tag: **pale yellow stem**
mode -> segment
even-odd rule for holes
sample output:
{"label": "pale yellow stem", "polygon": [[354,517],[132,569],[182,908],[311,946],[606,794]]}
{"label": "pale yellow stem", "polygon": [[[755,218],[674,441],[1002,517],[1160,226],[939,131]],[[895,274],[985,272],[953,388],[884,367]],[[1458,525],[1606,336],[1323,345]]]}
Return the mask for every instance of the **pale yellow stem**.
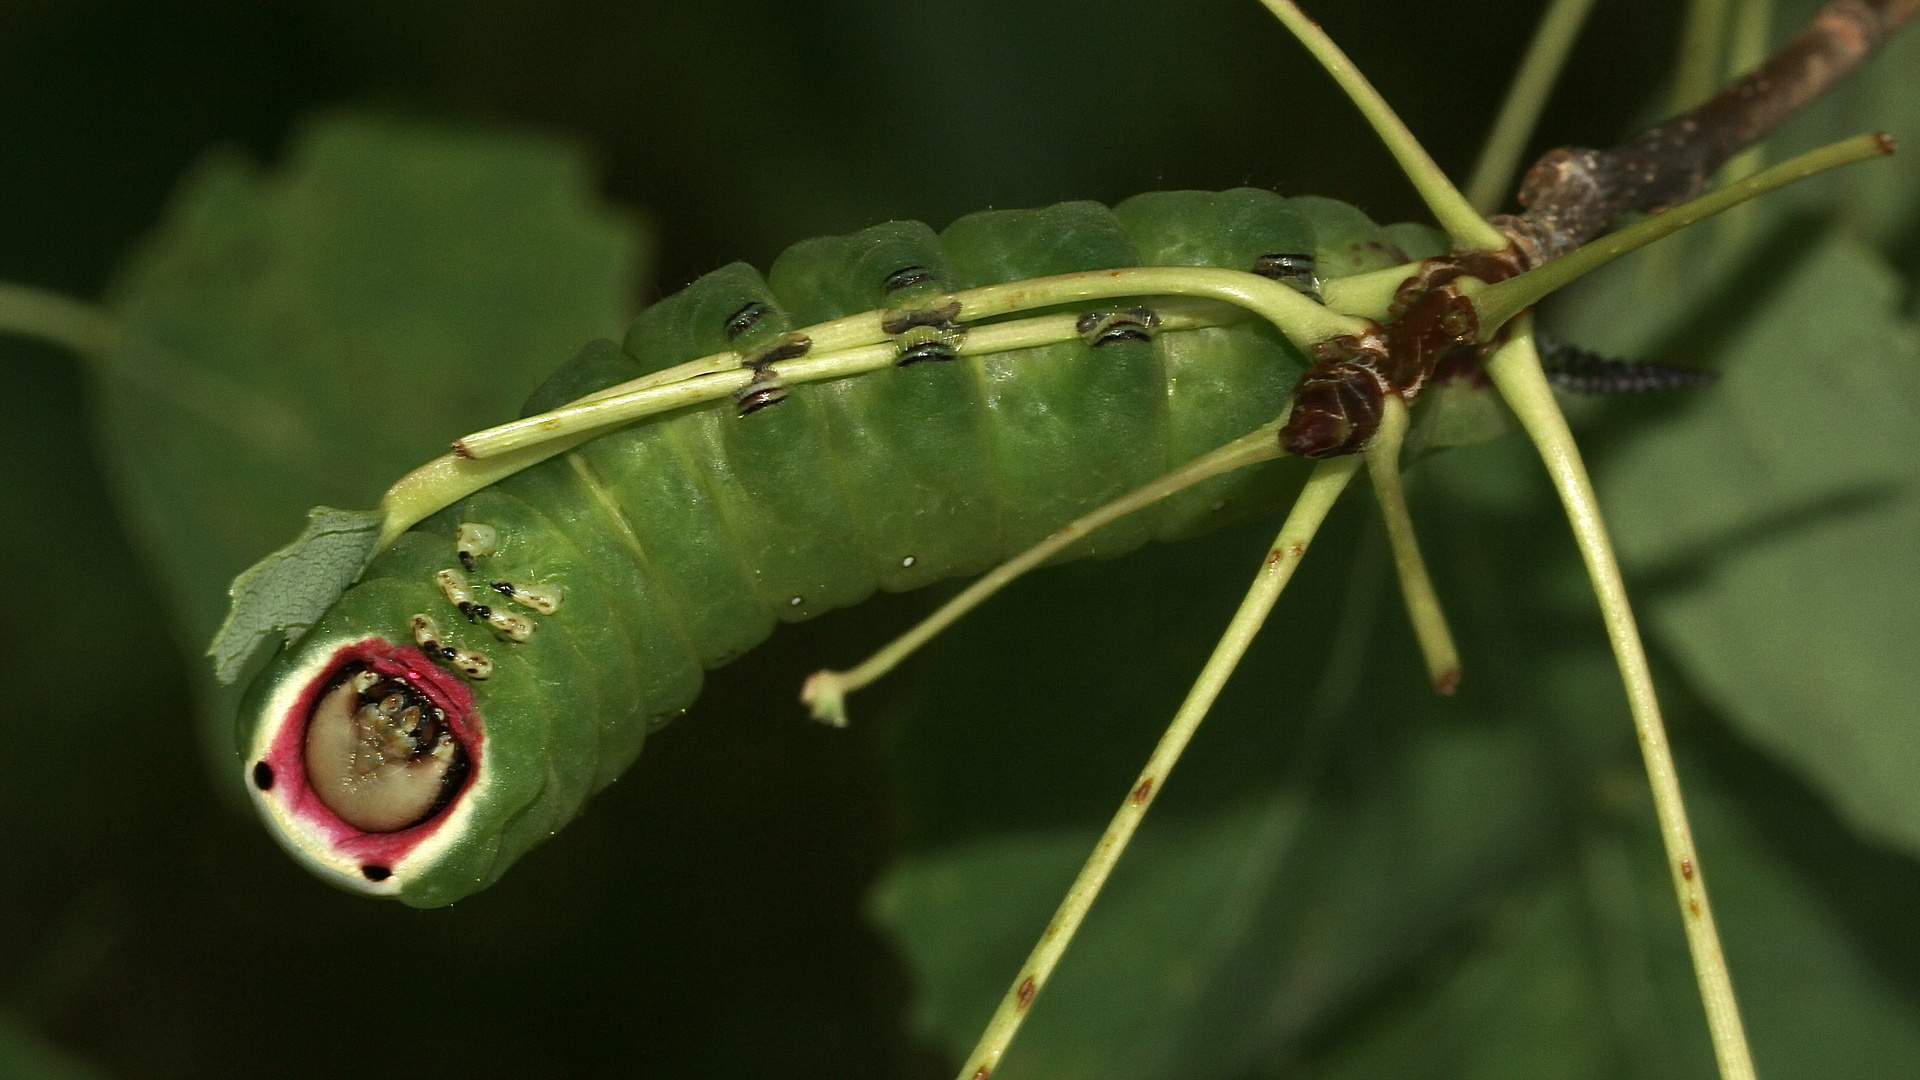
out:
{"label": "pale yellow stem", "polygon": [[1147,810],[1164,785],[1167,776],[1274,605],[1332,505],[1361,463],[1357,456],[1323,460],[1316,467],[1265,558],[1261,570],[1188,695],[1028,957],[959,1073],[960,1080],[983,1080],[993,1072]]}
{"label": "pale yellow stem", "polygon": [[1450,181],[1386,101],[1331,38],[1291,0],[1261,0],[1264,5],[1285,25],[1346,93],[1385,144],[1457,250],[1499,251],[1508,246],[1510,240],[1481,217]]}
{"label": "pale yellow stem", "polygon": [[1380,425],[1364,451],[1369,474],[1385,522],[1404,601],[1435,690],[1450,696],[1457,687],[1461,673],[1459,657],[1445,617],[1419,549],[1401,483],[1399,457],[1407,426],[1407,407],[1397,395],[1390,394],[1385,397]]}
{"label": "pale yellow stem", "polygon": [[952,623],[1027,572],[1106,525],[1209,478],[1281,456],[1277,420],[1180,467],[1066,525],[1035,546],[990,571],[921,622],[856,667],[845,672],[824,670],[811,675],[802,688],[801,700],[808,705],[814,718],[834,726],[846,726],[845,695],[875,682]]}
{"label": "pale yellow stem", "polygon": [[1644,649],[1592,486],[1569,428],[1540,367],[1532,335],[1530,314],[1517,320],[1514,335],[1485,364],[1486,371],[1533,441],[1560,497],[1594,589],[1622,678],[1652,790],[1659,825],[1722,1080],[1755,1080],[1751,1057],[1714,919]]}
{"label": "pale yellow stem", "polygon": [[1526,147],[1594,0],[1552,0],[1522,61],[1467,186],[1467,198],[1478,214],[1495,213],[1511,189]]}

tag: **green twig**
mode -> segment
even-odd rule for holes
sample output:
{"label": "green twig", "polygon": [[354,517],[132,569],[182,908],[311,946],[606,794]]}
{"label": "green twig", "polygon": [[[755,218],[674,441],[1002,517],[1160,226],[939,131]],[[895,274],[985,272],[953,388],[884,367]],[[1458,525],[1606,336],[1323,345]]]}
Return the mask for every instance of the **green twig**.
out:
{"label": "green twig", "polygon": [[1893,153],[1893,141],[1882,133],[1855,136],[1803,154],[1598,239],[1526,273],[1474,292],[1471,299],[1479,321],[1479,341],[1490,341],[1507,321],[1563,286],[1628,253],[1750,199],[1836,167]]}
{"label": "green twig", "polygon": [[1592,5],[1593,0],[1552,0],[1520,65],[1467,185],[1467,199],[1478,213],[1488,216],[1498,210],[1511,188],[1526,146]]}
{"label": "green twig", "polygon": [[1709,99],[1719,87],[1721,74],[1720,59],[1725,31],[1727,0],[1690,0],[1676,63],[1669,113],[1681,113]]}
{"label": "green twig", "polygon": [[1400,456],[1407,425],[1407,408],[1397,394],[1386,394],[1380,425],[1365,450],[1368,471],[1385,524],[1404,601],[1433,686],[1441,694],[1452,695],[1462,673],[1457,650],[1419,548],[1400,480]]}
{"label": "green twig", "polygon": [[1264,5],[1287,27],[1344,90],[1399,164],[1457,250],[1499,251],[1508,246],[1510,239],[1489,224],[1458,191],[1386,101],[1329,36],[1291,0],[1261,0]]}
{"label": "green twig", "polygon": [[1278,419],[1176,469],[1062,527],[1035,546],[991,570],[920,623],[847,672],[823,670],[807,678],[800,697],[815,718],[833,726],[846,726],[845,696],[878,680],[952,623],[1021,576],[1102,527],[1212,477],[1282,456],[1278,435]]}
{"label": "green twig", "polygon": [[1488,360],[1484,368],[1536,447],[1558,493],[1592,583],[1626,691],[1650,784],[1667,857],[1722,1080],[1755,1080],[1751,1057],[1714,920],[1644,649],[1593,489],[1575,442],[1539,364],[1528,315],[1519,318],[1512,339]]}
{"label": "green twig", "polygon": [[1160,792],[1169,773],[1266,618],[1331,507],[1362,461],[1357,455],[1324,460],[1318,464],[1265,557],[1263,567],[1186,698],[1008,990],[960,1072],[960,1080],[983,1080],[993,1072],[1152,802]]}
{"label": "green twig", "polygon": [[96,358],[111,352],[119,340],[118,324],[106,310],[53,291],[10,283],[0,283],[0,331],[37,339],[65,347],[86,358]]}

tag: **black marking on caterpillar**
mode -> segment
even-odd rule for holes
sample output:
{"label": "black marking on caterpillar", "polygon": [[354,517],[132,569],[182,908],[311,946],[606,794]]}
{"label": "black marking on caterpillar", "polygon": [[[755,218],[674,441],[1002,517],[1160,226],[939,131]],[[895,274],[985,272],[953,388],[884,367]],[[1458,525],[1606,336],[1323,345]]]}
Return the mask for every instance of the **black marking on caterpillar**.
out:
{"label": "black marking on caterpillar", "polygon": [[754,413],[778,404],[788,397],[789,392],[786,386],[778,380],[770,368],[758,368],[752,381],[734,393],[738,417],[744,418]]}
{"label": "black marking on caterpillar", "polygon": [[903,349],[896,360],[896,367],[905,367],[918,363],[929,361],[941,362],[954,360],[959,356],[956,346],[936,338],[917,342]]}
{"label": "black marking on caterpillar", "polygon": [[1612,359],[1567,343],[1543,343],[1541,351],[1542,366],[1551,385],[1560,390],[1583,394],[1645,393],[1711,385],[1719,380],[1719,372],[1654,363]]}
{"label": "black marking on caterpillar", "polygon": [[1158,315],[1146,307],[1134,307],[1119,312],[1089,312],[1076,321],[1076,329],[1093,349],[1120,342],[1150,342],[1159,324]]}
{"label": "black marking on caterpillar", "polygon": [[564,596],[563,590],[553,586],[538,586],[501,580],[490,583],[491,589],[510,600],[543,615],[553,615],[559,608]]}
{"label": "black marking on caterpillar", "polygon": [[759,301],[750,301],[727,317],[724,323],[724,332],[730,341],[737,338],[757,325],[771,310],[767,304]]}
{"label": "black marking on caterpillar", "polygon": [[890,295],[919,285],[937,281],[938,277],[936,272],[924,266],[910,265],[896,270],[886,276],[881,287],[884,294]]}
{"label": "black marking on caterpillar", "polygon": [[789,392],[773,369],[775,363],[804,357],[812,347],[811,339],[801,333],[788,333],[766,348],[743,359],[741,365],[754,371],[753,380],[733,394],[737,407],[737,415],[742,418],[785,401]]}
{"label": "black marking on caterpillar", "polygon": [[1291,285],[1316,302],[1324,303],[1324,296],[1319,292],[1316,259],[1312,253],[1268,253],[1257,257],[1251,269],[1252,273]]}
{"label": "black marking on caterpillar", "polygon": [[485,623],[500,636],[514,642],[525,642],[534,632],[534,623],[530,618],[476,601],[463,574],[453,569],[444,569],[436,573],[435,580],[451,604],[470,623]]}
{"label": "black marking on caterpillar", "polygon": [[445,644],[444,636],[435,620],[423,613],[416,613],[409,619],[415,645],[424,653],[438,662],[445,663],[471,680],[483,681],[492,675],[491,660],[483,654]]}

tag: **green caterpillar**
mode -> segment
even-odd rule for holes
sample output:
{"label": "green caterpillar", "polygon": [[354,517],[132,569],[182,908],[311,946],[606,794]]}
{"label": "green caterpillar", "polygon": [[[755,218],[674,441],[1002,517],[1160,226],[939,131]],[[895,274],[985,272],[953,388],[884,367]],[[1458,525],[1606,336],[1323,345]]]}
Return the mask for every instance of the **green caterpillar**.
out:
{"label": "green caterpillar", "polygon": [[[796,244],[763,277],[744,263],[720,269],[641,313],[623,343],[591,343],[536,390],[523,414],[539,413],[600,389],[731,349],[755,375],[730,401],[682,410],[604,435],[470,496],[398,538],[309,632],[258,676],[242,709],[238,741],[254,802],[284,847],[333,884],[423,907],[444,905],[486,887],[631,764],[648,732],[682,712],[699,693],[704,671],[734,659],[786,622],[996,565],[1088,510],[1269,421],[1285,407],[1310,360],[1265,322],[1241,317],[1191,329],[1164,326],[1151,296],[1076,307],[1073,340],[1010,352],[959,355],[969,330],[945,298],[959,290],[1058,274],[1152,265],[1220,267],[1278,280],[1316,299],[1329,282],[1446,253],[1445,237],[1421,225],[1380,226],[1337,200],[1244,190],[1142,194],[1111,209],[1088,202],[968,215],[940,233],[908,221]],[[1289,457],[1205,482],[1100,531],[1068,554],[1111,556],[1281,507],[1303,484],[1307,462]],[[878,309],[894,355],[892,368],[838,381],[785,386],[779,368],[808,352],[807,326]]]}

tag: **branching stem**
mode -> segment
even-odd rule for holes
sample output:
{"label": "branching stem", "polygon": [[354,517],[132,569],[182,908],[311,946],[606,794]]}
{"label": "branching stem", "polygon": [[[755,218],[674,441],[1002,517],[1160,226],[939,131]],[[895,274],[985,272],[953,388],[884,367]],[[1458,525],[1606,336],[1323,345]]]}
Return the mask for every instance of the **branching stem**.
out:
{"label": "branching stem", "polygon": [[[1801,30],[1759,66],[1708,101],[1636,135],[1609,151],[1561,147],[1541,157],[1528,171],[1518,195],[1526,213],[1494,219],[1536,266],[1581,246],[1627,212],[1656,210],[1684,201],[1702,190],[1720,167],[1859,66],[1920,9],[1920,0],[1830,0]],[[1708,76],[1717,75],[1717,37]]]}
{"label": "branching stem", "polygon": [[1264,5],[1285,25],[1347,94],[1399,164],[1457,250],[1498,251],[1508,246],[1509,240],[1487,222],[1460,193],[1386,101],[1331,38],[1291,0],[1261,0]]}
{"label": "branching stem", "polygon": [[1518,69],[1467,186],[1467,198],[1478,214],[1494,214],[1508,194],[1523,153],[1594,0],[1552,0]]}
{"label": "branching stem", "polygon": [[1279,597],[1325,517],[1362,461],[1356,455],[1319,462],[1265,557],[1262,568],[1192,688],[1011,985],[960,1072],[960,1080],[985,1080],[994,1070],[1118,860],[1165,780]]}
{"label": "branching stem", "polygon": [[844,672],[825,670],[816,673],[805,682],[800,696],[815,718],[834,726],[846,726],[845,696],[878,680],[947,627],[1024,574],[1108,524],[1210,478],[1284,455],[1278,440],[1279,420],[1275,420],[1236,440],[1194,460],[1064,526],[1033,547],[994,568],[925,619],[854,668]]}
{"label": "branching stem", "polygon": [[1559,495],[1596,594],[1625,688],[1649,779],[1668,862],[1722,1080],[1755,1080],[1751,1057],[1715,923],[1643,645],[1595,495],[1580,454],[1541,368],[1531,333],[1531,315],[1520,317],[1513,337],[1486,362],[1485,369],[1535,445]]}
{"label": "branching stem", "polygon": [[1397,395],[1386,395],[1380,426],[1364,451],[1370,478],[1384,519],[1403,598],[1435,690],[1451,696],[1461,677],[1459,657],[1445,617],[1419,549],[1400,478],[1400,456],[1407,426],[1407,408]]}

